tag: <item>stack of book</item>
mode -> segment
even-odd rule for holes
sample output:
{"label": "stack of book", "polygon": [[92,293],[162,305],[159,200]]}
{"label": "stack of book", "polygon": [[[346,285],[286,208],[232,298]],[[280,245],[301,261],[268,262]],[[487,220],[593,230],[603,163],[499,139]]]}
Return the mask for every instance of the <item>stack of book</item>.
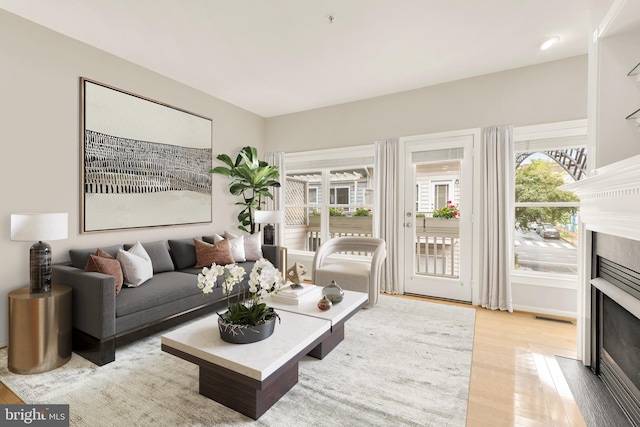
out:
{"label": "stack of book", "polygon": [[[271,295],[271,299],[281,303],[295,305],[313,299],[321,298],[318,291],[322,288],[318,286],[310,284],[303,284],[297,285],[291,284],[287,284],[280,289],[277,293]],[[296,286],[294,288],[290,285]]]}

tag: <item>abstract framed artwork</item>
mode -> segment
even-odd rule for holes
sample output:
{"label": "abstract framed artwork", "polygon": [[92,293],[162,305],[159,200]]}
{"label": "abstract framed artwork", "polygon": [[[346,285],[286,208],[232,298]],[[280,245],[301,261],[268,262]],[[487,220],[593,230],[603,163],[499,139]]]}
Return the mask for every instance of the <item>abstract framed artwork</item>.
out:
{"label": "abstract framed artwork", "polygon": [[81,233],[212,222],[211,170],[212,166],[212,120],[162,103],[81,77]]}

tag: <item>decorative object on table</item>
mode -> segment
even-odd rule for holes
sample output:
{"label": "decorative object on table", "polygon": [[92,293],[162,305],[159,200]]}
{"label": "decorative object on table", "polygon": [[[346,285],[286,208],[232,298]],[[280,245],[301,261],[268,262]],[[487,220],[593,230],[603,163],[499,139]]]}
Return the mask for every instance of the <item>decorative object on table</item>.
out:
{"label": "decorative object on table", "polygon": [[325,311],[330,309],[332,305],[332,303],[330,299],[325,295],[324,295],[317,305],[320,310]]}
{"label": "decorative object on table", "polygon": [[11,240],[16,241],[38,241],[30,247],[30,293],[49,293],[51,290],[51,265],[52,255],[50,245],[42,241],[45,240],[59,240],[66,239],[68,235],[68,213],[26,213],[24,214],[11,214]]}
{"label": "decorative object on table", "polygon": [[280,224],[284,222],[284,213],[280,211],[254,210],[254,222],[257,224],[265,224],[262,229],[264,241],[264,245],[275,245],[275,227],[271,224]]}
{"label": "decorative object on table", "polygon": [[338,304],[343,300],[344,296],[344,291],[334,280],[328,285],[323,288],[323,295],[327,297],[333,304]]}
{"label": "decorative object on table", "polygon": [[[297,262],[287,270],[287,279],[293,283],[293,284],[298,285],[304,282],[304,276],[307,272],[306,267],[302,264]],[[291,287],[294,288],[294,286]]]}
{"label": "decorative object on table", "polygon": [[212,178],[209,172],[212,166],[213,120],[135,94],[81,77],[81,167],[81,233],[110,230],[212,222]]}
{"label": "decorative object on table", "polygon": [[317,298],[320,294],[320,287],[312,284],[301,284],[297,285],[289,283],[280,288],[280,289],[277,293],[270,296],[270,299],[275,302],[292,305],[297,305],[308,302],[310,300],[317,300]]}
{"label": "decorative object on table", "polygon": [[253,147],[247,146],[242,148],[234,163],[227,154],[219,154],[216,159],[223,162],[227,166],[219,166],[211,170],[210,173],[217,173],[228,177],[232,180],[229,186],[230,193],[236,196],[241,196],[241,201],[235,203],[244,207],[237,217],[239,222],[238,229],[253,234],[255,233],[254,210],[260,210],[263,203],[263,196],[273,200],[273,196],[268,187],[281,187],[279,180],[280,174],[277,166],[270,165],[266,162],[258,159],[257,150]]}
{"label": "decorative object on table", "polygon": [[217,285],[218,275],[223,277],[222,289],[227,301],[227,311],[218,315],[218,328],[222,339],[227,342],[242,344],[260,341],[269,337],[274,331],[275,321],[278,316],[274,309],[263,302],[264,297],[270,294],[278,292],[283,282],[281,273],[266,258],[256,261],[249,277],[249,298],[247,299],[246,290],[238,293],[236,302],[231,303],[231,293],[235,285],[241,282],[245,274],[245,269],[233,263],[225,266],[213,264],[210,268],[204,267],[198,277],[197,285],[204,294],[210,294]]}

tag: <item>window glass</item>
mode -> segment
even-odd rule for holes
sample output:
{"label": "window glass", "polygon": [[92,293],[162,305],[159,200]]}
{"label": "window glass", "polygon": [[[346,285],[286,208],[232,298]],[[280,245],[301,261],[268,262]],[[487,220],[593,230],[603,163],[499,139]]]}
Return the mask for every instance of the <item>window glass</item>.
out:
{"label": "window glass", "polygon": [[448,204],[447,202],[451,200],[451,198],[449,195],[449,185],[445,184],[435,184],[435,204],[434,209],[440,209]]}
{"label": "window glass", "polygon": [[318,202],[318,188],[316,187],[309,187],[308,190],[308,203],[311,204],[317,204]]}
{"label": "window glass", "polygon": [[515,225],[514,240],[515,250],[514,269],[519,272],[528,272],[577,275],[577,261],[579,198],[573,193],[560,190],[560,186],[581,179],[584,175],[582,166],[586,163],[586,150],[581,148],[569,147],[562,149],[539,152],[526,152],[516,153],[515,185]]}
{"label": "window glass", "polygon": [[[285,244],[289,250],[315,251],[322,242],[335,236],[372,236],[373,228],[373,164],[357,165],[335,169],[328,166],[326,158],[321,164],[327,166],[322,168],[292,171],[287,166],[287,175],[285,209],[286,213]],[[328,221],[322,221],[326,214]]]}

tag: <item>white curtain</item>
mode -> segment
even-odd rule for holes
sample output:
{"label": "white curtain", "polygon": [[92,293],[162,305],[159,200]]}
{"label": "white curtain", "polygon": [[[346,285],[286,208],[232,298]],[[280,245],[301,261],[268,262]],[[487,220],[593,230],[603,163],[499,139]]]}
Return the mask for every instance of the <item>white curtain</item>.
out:
{"label": "white curtain", "polygon": [[[271,189],[274,196],[274,200],[267,199],[265,208],[268,210],[278,210],[284,213],[285,207],[285,190],[286,182],[285,159],[285,152],[270,152],[265,154],[265,161],[273,166],[277,166],[279,170],[279,180],[281,187]],[[276,226],[276,243],[280,246],[284,246],[284,238],[285,224],[280,224]]]}
{"label": "white curtain", "polygon": [[511,125],[484,128],[481,145],[482,161],[481,170],[482,180],[481,225],[482,259],[480,279],[481,293],[481,305],[485,308],[512,312],[511,279],[510,281],[511,267],[514,261],[513,245],[514,213],[514,154],[513,129]]}
{"label": "white curtain", "polygon": [[389,294],[403,294],[400,281],[398,254],[400,250],[399,232],[398,228],[399,220],[398,216],[399,192],[398,182],[400,173],[399,166],[399,143],[397,139],[388,139],[375,142],[375,151],[374,172],[375,176],[374,201],[374,236],[385,240],[386,244],[387,256],[382,268],[380,291]]}

